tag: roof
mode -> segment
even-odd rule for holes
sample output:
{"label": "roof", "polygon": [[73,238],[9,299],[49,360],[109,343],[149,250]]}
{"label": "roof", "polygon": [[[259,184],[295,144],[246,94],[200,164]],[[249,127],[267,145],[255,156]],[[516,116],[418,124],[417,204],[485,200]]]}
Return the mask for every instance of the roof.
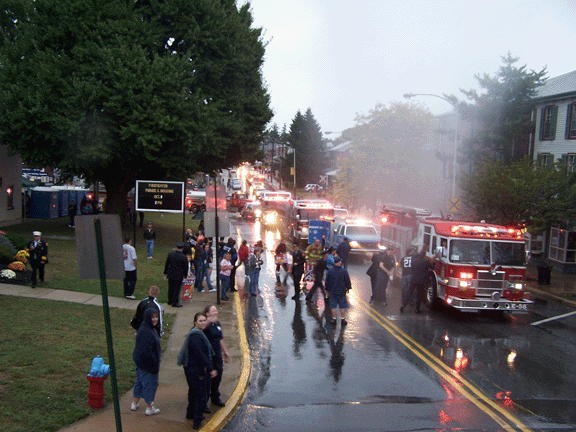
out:
{"label": "roof", "polygon": [[544,85],[537,90],[536,98],[548,98],[553,96],[557,96],[569,94],[576,94],[576,70],[556,77],[548,79]]}

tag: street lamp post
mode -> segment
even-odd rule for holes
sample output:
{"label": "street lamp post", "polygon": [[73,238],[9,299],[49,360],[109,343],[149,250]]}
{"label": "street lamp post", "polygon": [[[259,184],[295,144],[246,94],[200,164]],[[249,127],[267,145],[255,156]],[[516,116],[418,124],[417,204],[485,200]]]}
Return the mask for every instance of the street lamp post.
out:
{"label": "street lamp post", "polygon": [[407,99],[411,99],[417,96],[429,96],[441,99],[446,102],[450,104],[453,108],[456,114],[455,123],[454,139],[453,146],[454,144],[452,159],[452,178],[451,191],[452,199],[456,198],[456,189],[457,167],[457,153],[459,145],[459,118],[454,101],[444,96],[436,94],[424,93],[407,93],[402,96]]}
{"label": "street lamp post", "polygon": [[296,191],[296,149],[297,148],[293,147],[293,184],[294,194]]}

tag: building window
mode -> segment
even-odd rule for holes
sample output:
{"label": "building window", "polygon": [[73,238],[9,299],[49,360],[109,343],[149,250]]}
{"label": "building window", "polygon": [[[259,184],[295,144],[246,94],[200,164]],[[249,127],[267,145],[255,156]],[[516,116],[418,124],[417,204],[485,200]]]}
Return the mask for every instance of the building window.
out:
{"label": "building window", "polygon": [[576,232],[553,227],[551,230],[551,234],[549,252],[549,258],[555,261],[563,263],[576,263]]}
{"label": "building window", "polygon": [[575,173],[576,171],[576,154],[571,153],[573,154],[567,154],[566,156],[567,172],[570,173]]}
{"label": "building window", "polygon": [[6,187],[7,201],[7,210],[13,210],[14,208],[14,187],[13,185]]}
{"label": "building window", "polygon": [[542,168],[551,168],[553,165],[554,159],[552,154],[550,153],[539,153],[537,157],[538,166]]}
{"label": "building window", "polygon": [[569,104],[567,108],[566,131],[566,139],[576,139],[576,102],[572,102],[574,103]]}
{"label": "building window", "polygon": [[554,105],[549,105],[542,108],[541,118],[540,139],[543,140],[554,140],[556,131],[556,122],[558,107]]}

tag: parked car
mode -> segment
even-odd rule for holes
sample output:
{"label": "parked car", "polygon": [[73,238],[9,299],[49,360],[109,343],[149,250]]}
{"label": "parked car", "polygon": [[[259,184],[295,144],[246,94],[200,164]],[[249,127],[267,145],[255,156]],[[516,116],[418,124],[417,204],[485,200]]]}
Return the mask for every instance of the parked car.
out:
{"label": "parked car", "polygon": [[307,184],[304,189],[305,191],[309,192],[313,192],[322,191],[323,189],[324,188],[320,185],[316,184]]}

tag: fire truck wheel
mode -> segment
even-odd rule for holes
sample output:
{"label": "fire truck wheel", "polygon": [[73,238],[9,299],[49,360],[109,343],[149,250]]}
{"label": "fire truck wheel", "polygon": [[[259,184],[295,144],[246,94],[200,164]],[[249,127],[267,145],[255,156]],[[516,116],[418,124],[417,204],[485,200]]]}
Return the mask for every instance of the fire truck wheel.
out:
{"label": "fire truck wheel", "polygon": [[429,309],[433,309],[437,307],[438,303],[437,294],[437,287],[436,282],[435,280],[431,280],[426,287],[426,303]]}

